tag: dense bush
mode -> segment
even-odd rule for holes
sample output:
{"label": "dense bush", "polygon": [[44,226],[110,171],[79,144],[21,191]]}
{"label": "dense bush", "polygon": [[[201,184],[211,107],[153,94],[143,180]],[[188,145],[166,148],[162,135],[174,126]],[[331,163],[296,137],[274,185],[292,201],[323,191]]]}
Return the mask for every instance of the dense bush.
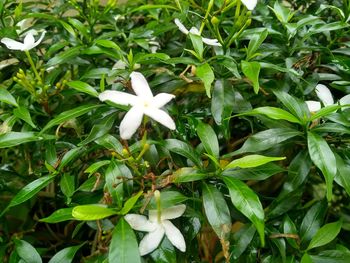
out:
{"label": "dense bush", "polygon": [[46,0],[32,2],[8,1],[0,1],[1,72],[0,101],[0,201],[0,257],[5,262],[243,262],[349,262],[350,195],[350,94],[350,43],[349,34],[350,4],[349,0],[275,1],[260,0],[256,6],[253,0],[135,0],[120,5],[113,0],[101,4],[98,0]]}

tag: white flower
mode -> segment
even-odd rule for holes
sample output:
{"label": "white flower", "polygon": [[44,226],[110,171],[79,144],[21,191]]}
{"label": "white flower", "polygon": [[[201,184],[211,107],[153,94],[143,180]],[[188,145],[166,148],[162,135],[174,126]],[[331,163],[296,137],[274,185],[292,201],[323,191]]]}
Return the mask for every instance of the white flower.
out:
{"label": "white flower", "polygon": [[[190,33],[196,35],[200,36],[200,33],[198,29],[194,27],[193,27],[188,31],[185,26],[181,23],[179,19],[176,18],[174,21],[175,23],[178,27],[180,31],[187,35],[188,34]],[[221,46],[217,39],[210,39],[202,37],[203,44],[204,43],[208,45],[217,46]]]}
{"label": "white flower", "polygon": [[150,253],[158,247],[165,234],[171,243],[182,252],[185,252],[186,248],[186,244],[183,236],[179,230],[168,220],[173,219],[180,217],[184,213],[186,206],[182,204],[161,210],[160,220],[158,220],[158,210],[149,210],[149,220],[144,216],[136,214],[129,214],[125,216],[125,219],[133,229],[140,231],[149,232],[145,236],[141,241],[139,245],[139,249],[141,256]]}
{"label": "white flower", "polygon": [[[332,94],[328,88],[324,85],[322,84],[318,84],[315,89],[317,97],[321,100],[321,102],[317,101],[305,101],[308,107],[310,112],[316,112],[320,110],[322,108],[321,103],[322,101],[323,106],[327,106],[334,105],[334,100]],[[343,97],[339,100],[339,104],[342,105],[350,104],[350,94]]]}
{"label": "white flower", "polygon": [[257,3],[257,0],[241,0],[242,3],[246,6],[248,10],[252,10],[256,7]]}
{"label": "white flower", "polygon": [[144,114],[172,130],[176,128],[174,121],[171,118],[166,112],[160,109],[162,107],[175,97],[174,95],[166,93],[161,93],[155,96],[153,96],[147,81],[141,73],[137,72],[131,72],[131,85],[137,96],[123,92],[117,91],[104,91],[99,96],[99,98],[102,102],[107,100],[117,104],[126,106],[130,105],[132,106],[125,116],[120,125],[120,135],[122,139],[130,139],[140,125]]}
{"label": "white flower", "polygon": [[6,37],[1,39],[1,43],[5,44],[9,49],[16,50],[27,51],[35,47],[40,44],[44,37],[46,32],[44,31],[40,37],[35,43],[35,40],[33,34],[33,32],[28,32],[25,37],[23,43],[16,41]]}

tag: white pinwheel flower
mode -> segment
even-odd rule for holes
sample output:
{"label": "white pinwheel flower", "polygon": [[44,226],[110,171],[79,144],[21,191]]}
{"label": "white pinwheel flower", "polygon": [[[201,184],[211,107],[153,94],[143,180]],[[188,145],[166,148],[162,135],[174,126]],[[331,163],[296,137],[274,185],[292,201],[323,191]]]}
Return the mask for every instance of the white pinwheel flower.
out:
{"label": "white pinwheel flower", "polygon": [[251,11],[252,10],[256,7],[257,3],[257,0],[241,0],[241,1],[247,8],[247,9]]}
{"label": "white pinwheel flower", "polygon": [[[319,111],[322,107],[321,103],[322,101],[323,106],[327,106],[334,105],[334,100],[331,92],[326,86],[322,84],[318,84],[315,89],[316,94],[320,101],[304,101],[307,105],[310,112],[315,112]],[[350,104],[350,94],[343,97],[339,100],[339,104],[342,105]]]}
{"label": "white pinwheel flower", "polygon": [[6,37],[1,39],[1,43],[5,44],[8,49],[25,51],[29,51],[31,49],[35,47],[41,43],[44,37],[46,32],[44,31],[41,35],[39,39],[35,42],[34,35],[33,37],[33,32],[28,32],[25,37],[23,43],[14,40]]}
{"label": "white pinwheel flower", "polygon": [[164,209],[160,210],[160,219],[159,217],[158,210],[149,210],[149,219],[142,215],[136,214],[126,214],[125,219],[129,224],[132,228],[138,231],[148,232],[141,241],[139,245],[139,249],[141,256],[145,255],[151,252],[157,248],[165,235],[173,245],[181,251],[185,252],[186,248],[186,244],[184,238],[179,229],[174,226],[168,219],[174,219],[179,217],[183,214],[187,207],[184,204],[179,205]]}
{"label": "white pinwheel flower", "polygon": [[[189,30],[181,23],[179,19],[176,18],[174,21],[175,23],[178,27],[181,32],[187,35],[190,33],[194,35],[196,35],[201,36],[201,35],[198,29],[194,27],[193,27]],[[202,37],[203,44],[204,43],[208,45],[215,46],[221,46],[217,39],[211,39]]]}
{"label": "white pinwheel flower", "polygon": [[161,93],[154,96],[153,95],[146,79],[140,72],[132,72],[130,76],[131,78],[131,84],[132,88],[136,94],[136,96],[128,93],[117,91],[108,90],[103,92],[99,95],[99,98],[102,102],[107,100],[119,105],[132,106],[125,116],[120,125],[120,135],[122,139],[130,139],[141,124],[142,120],[144,114],[172,130],[176,128],[174,121],[171,118],[166,112],[160,109],[162,107],[175,97],[175,95],[165,93]]}

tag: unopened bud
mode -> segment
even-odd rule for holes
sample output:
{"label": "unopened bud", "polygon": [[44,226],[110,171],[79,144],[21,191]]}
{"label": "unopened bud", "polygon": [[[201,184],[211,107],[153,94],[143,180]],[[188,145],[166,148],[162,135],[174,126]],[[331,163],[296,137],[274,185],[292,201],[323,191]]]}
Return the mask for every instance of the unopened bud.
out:
{"label": "unopened bud", "polygon": [[211,23],[214,25],[218,25],[220,21],[217,17],[213,16],[211,20]]}

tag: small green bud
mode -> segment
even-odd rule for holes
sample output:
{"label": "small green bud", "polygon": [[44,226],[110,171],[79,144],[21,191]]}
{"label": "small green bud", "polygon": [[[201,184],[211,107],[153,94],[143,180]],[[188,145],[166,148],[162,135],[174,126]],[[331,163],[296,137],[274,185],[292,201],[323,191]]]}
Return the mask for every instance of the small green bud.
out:
{"label": "small green bud", "polygon": [[211,22],[213,25],[217,25],[221,22],[220,21],[217,17],[213,16],[211,20]]}

